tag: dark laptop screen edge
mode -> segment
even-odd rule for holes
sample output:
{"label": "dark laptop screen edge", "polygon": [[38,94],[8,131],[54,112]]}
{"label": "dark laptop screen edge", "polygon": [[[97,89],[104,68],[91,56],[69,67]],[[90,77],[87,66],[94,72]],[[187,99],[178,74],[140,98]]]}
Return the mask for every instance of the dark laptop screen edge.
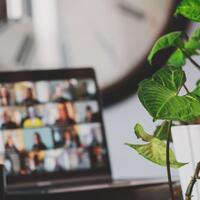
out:
{"label": "dark laptop screen edge", "polygon": [[[78,178],[76,182],[79,182],[81,178],[91,177],[93,179],[92,177],[105,176],[108,181],[108,177],[110,177],[110,181],[112,176],[111,173],[111,169],[109,157],[109,153],[107,143],[104,124],[102,116],[102,103],[100,97],[100,92],[94,71],[92,68],[86,68],[68,69],[62,68],[64,69],[46,70],[38,70],[16,71],[9,71],[5,72],[5,71],[0,73],[0,83],[12,83],[20,81],[30,81],[51,80],[62,80],[70,78],[90,78],[94,79],[96,85],[97,91],[97,100],[99,104],[100,110],[99,108],[100,113],[102,126],[104,142],[104,146],[106,147],[107,153],[106,159],[107,161],[107,166],[105,170],[102,170],[94,172],[87,171],[82,171],[79,173],[75,172],[74,174],[72,173],[69,175],[64,175],[63,177],[70,180]],[[48,177],[46,180],[42,181],[30,182],[30,186],[37,185],[35,186],[41,185],[46,182],[46,183],[51,185],[52,183],[56,182],[54,178],[48,180]],[[16,182],[12,184],[12,187],[15,187],[15,184],[21,183],[18,185],[26,185],[26,183],[24,183],[19,180],[15,180]]]}

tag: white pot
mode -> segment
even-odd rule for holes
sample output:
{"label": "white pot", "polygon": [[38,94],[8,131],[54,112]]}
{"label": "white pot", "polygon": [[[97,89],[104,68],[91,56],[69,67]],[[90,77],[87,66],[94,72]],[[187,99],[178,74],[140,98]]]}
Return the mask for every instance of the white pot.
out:
{"label": "white pot", "polygon": [[[176,126],[172,127],[172,135],[174,147],[176,158],[179,162],[183,162],[188,163],[188,162],[190,163],[184,166],[179,169],[179,173],[181,184],[183,195],[183,197],[185,193],[188,185],[194,173],[196,165],[200,160],[200,125],[184,125],[180,126]],[[193,190],[193,196],[192,200],[200,200],[200,179],[195,185],[194,189]]]}

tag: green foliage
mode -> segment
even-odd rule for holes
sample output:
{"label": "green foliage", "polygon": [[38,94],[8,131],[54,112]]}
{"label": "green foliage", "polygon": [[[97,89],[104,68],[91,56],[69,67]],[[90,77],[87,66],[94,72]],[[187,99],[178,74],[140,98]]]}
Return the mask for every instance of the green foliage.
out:
{"label": "green foliage", "polygon": [[185,56],[181,50],[179,49],[177,49],[170,57],[167,62],[166,65],[171,66],[178,68],[179,68],[185,65],[186,61],[185,60]]}
{"label": "green foliage", "polygon": [[[155,137],[161,140],[167,140],[167,134],[166,134],[170,129],[171,124],[170,123],[169,121],[163,121],[161,125],[157,126],[157,127],[154,133],[154,137]],[[170,133],[170,138],[172,141],[171,136],[171,130]]]}
{"label": "green foliage", "polygon": [[171,48],[171,47],[175,47],[182,46],[182,39],[183,33],[181,32],[174,32],[167,34],[163,36],[156,42],[151,51],[148,57],[148,60],[151,65],[152,63],[152,61],[155,55],[160,51],[164,49]]}
{"label": "green foliage", "polygon": [[191,96],[192,95],[199,99],[200,102],[200,80],[198,80],[196,84],[196,88],[191,92]]}
{"label": "green foliage", "polygon": [[[166,149],[167,147],[165,141],[171,141],[171,125],[173,120],[176,121],[190,122],[200,118],[200,81],[197,82],[195,89],[189,92],[185,85],[186,80],[186,76],[183,68],[187,59],[193,63],[196,68],[200,69],[199,64],[191,57],[195,55],[199,55],[200,45],[200,28],[197,28],[192,34],[190,38],[184,33],[179,31],[168,33],[157,40],[151,50],[148,57],[148,61],[151,65],[155,59],[159,59],[160,52],[164,50],[174,50],[164,66],[151,77],[140,82],[138,90],[138,95],[141,102],[150,115],[152,116],[153,120],[164,120],[161,125],[158,125],[153,135],[146,132],[140,124],[136,124],[135,129],[135,133],[138,139],[140,139],[146,143],[144,144],[126,144],[129,146],[145,158],[159,165],[166,166]],[[200,0],[182,0],[177,9],[176,13],[194,21],[200,22]],[[176,161],[173,151],[169,149],[170,166],[176,169],[186,164]],[[183,87],[187,91],[185,95],[180,96],[180,91]]]}
{"label": "green foliage", "polygon": [[134,128],[135,132],[136,135],[138,139],[142,139],[142,140],[147,142],[151,140],[151,139],[154,137],[144,131],[143,127],[139,124],[136,124]]}
{"label": "green foliage", "polygon": [[188,56],[198,55],[198,51],[200,50],[200,28],[197,28],[192,35],[190,39],[186,40],[186,35],[182,32],[175,32],[169,33],[163,36],[157,40],[157,41],[150,52],[148,58],[149,63],[152,64],[152,62],[154,58],[161,50],[171,48],[175,48],[175,50],[172,54],[165,65],[170,66],[177,68],[179,68],[185,65],[187,56],[190,55]]}
{"label": "green foliage", "polygon": [[186,41],[184,45],[184,49],[190,56],[197,55],[198,55],[198,50],[200,50],[200,28],[197,28],[193,33],[191,37],[188,41]]}
{"label": "green foliage", "polygon": [[195,40],[199,42],[200,40],[200,27],[199,27],[192,33],[191,38],[191,39]]}
{"label": "green foliage", "polygon": [[192,93],[182,96],[178,96],[179,91],[185,82],[185,73],[180,69],[174,69],[167,67],[169,68],[164,68],[160,70],[155,74],[154,74],[152,78],[144,80],[140,83],[138,92],[139,98],[143,105],[149,113],[153,117],[154,121],[158,119],[169,120],[190,121],[200,117],[200,103],[198,99]]}
{"label": "green foliage", "polygon": [[[161,126],[157,127],[156,134],[153,136],[147,133],[146,132],[140,124],[136,124],[134,129],[135,131],[136,136],[140,139],[148,143],[142,144],[126,144],[135,150],[141,155],[145,158],[159,165],[166,166],[166,145],[162,140],[167,134],[170,129],[171,123],[168,121],[164,121]],[[181,163],[177,161],[173,152],[171,148],[169,153],[170,159],[170,161],[171,167],[176,168],[178,168],[184,165],[185,165],[185,163]]]}
{"label": "green foliage", "polygon": [[176,14],[179,14],[191,20],[196,22],[200,22],[200,0],[182,0],[176,11]]}
{"label": "green foliage", "polygon": [[[126,144],[135,150],[141,155],[145,158],[156,164],[163,166],[166,166],[166,144],[162,141],[156,138],[153,138],[149,143],[145,144],[138,145],[134,144]],[[170,148],[170,154],[169,152],[170,158],[170,166],[174,168],[178,168],[181,167],[187,163],[181,163],[177,161],[176,160],[175,156],[172,150]]]}
{"label": "green foliage", "polygon": [[198,54],[197,50],[200,49],[200,45],[199,41],[197,41],[190,39],[192,40],[190,40],[186,42],[184,47],[188,55],[193,56],[194,55],[198,55]]}

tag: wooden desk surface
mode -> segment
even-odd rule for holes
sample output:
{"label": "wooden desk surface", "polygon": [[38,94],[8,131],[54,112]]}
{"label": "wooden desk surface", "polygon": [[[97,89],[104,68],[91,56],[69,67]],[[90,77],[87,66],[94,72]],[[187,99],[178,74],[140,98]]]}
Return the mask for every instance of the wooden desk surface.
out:
{"label": "wooden desk surface", "polygon": [[[65,188],[66,187],[58,188],[52,188],[48,190],[42,191],[40,193],[36,193],[29,191],[23,192],[11,192],[6,195],[6,200],[81,200],[79,199],[88,200],[146,200],[169,200],[170,197],[169,192],[167,181],[165,178],[151,178],[146,179],[124,180],[119,181],[115,181],[109,184],[102,184],[86,186],[82,186],[70,188],[69,187]],[[180,187],[177,182],[174,186],[176,193],[180,196],[181,192]]]}

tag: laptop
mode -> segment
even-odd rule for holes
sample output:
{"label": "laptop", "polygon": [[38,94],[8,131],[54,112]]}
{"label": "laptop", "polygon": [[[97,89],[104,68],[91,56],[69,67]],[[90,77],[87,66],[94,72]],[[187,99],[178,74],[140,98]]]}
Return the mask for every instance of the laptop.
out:
{"label": "laptop", "polygon": [[35,189],[42,192],[45,188],[66,187],[72,187],[97,183],[111,182],[111,172],[103,120],[101,111],[102,111],[100,96],[95,74],[92,68],[83,68],[79,69],[68,69],[4,72],[0,72],[0,153],[4,160],[8,191],[31,190]]}

